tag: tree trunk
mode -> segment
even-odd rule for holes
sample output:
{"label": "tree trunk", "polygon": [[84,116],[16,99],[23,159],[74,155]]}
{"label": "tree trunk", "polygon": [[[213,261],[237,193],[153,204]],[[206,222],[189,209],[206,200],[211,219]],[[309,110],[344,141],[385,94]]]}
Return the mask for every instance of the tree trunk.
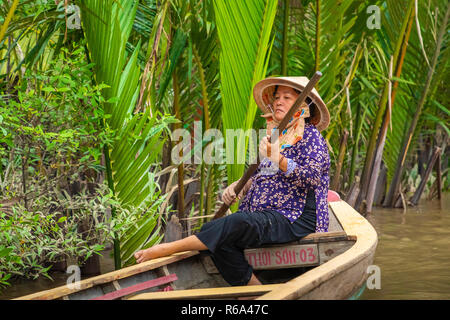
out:
{"label": "tree trunk", "polygon": [[101,273],[100,266],[100,260],[98,255],[97,254],[93,254],[84,262],[83,262],[81,267],[80,268],[81,274],[84,275],[89,276],[98,275]]}
{"label": "tree trunk", "polygon": [[348,194],[345,200],[350,206],[355,207],[356,200],[358,196],[360,191],[359,186],[359,177],[355,177],[355,180],[351,186]]}
{"label": "tree trunk", "polygon": [[[180,220],[184,230],[186,230],[186,223],[184,211],[184,164],[180,163],[177,170],[178,172],[178,192],[177,205],[178,217]],[[182,127],[182,121],[180,111],[179,95],[180,91],[176,72],[178,71],[175,69],[173,73],[173,90],[174,94],[173,107],[175,118],[181,122],[174,124],[174,129],[178,129]],[[184,157],[183,153],[181,156]]]}
{"label": "tree trunk", "polygon": [[[376,147],[379,134],[379,129],[382,123],[383,117],[385,113],[387,103],[389,96],[389,84],[386,82],[380,99],[379,106],[375,121],[372,130],[372,132],[367,150],[361,181],[361,191],[356,204],[358,206],[366,198],[373,169],[373,164],[376,152]],[[400,52],[402,43],[404,43],[404,39],[410,17],[414,11],[414,0],[410,0],[408,8],[406,12],[395,48],[393,55],[393,61],[394,61],[396,70],[398,70],[399,61],[398,57]]]}
{"label": "tree trunk", "polygon": [[379,176],[376,187],[373,201],[373,205],[378,205],[382,204],[383,199],[386,192],[387,176],[387,169],[383,162],[381,162],[381,166]]}
{"label": "tree trunk", "polygon": [[[385,111],[385,115],[382,126],[379,133],[378,144],[376,151],[374,163],[368,189],[367,198],[367,212],[371,212],[373,204],[376,185],[378,180],[380,167],[387,134],[388,126],[391,121],[392,108],[393,108],[398,87],[398,81],[394,81],[392,84],[392,92],[389,92],[390,97],[390,101],[388,101],[388,109]],[[403,41],[402,41],[400,57],[399,57],[396,68],[395,77],[400,78],[404,60],[409,40],[413,22],[414,21],[415,11],[411,9],[411,12]],[[389,78],[392,78],[392,74],[390,71]],[[392,59],[391,61],[391,68],[392,66]]]}
{"label": "tree trunk", "polygon": [[381,138],[380,145],[379,143],[379,148],[377,149],[374,161],[374,168],[373,168],[371,177],[368,190],[366,202],[367,204],[366,212],[371,214],[372,210],[372,207],[374,199],[375,191],[377,184],[379,180],[379,172],[382,159],[382,153],[384,148],[386,136],[386,132],[385,131]]}
{"label": "tree trunk", "polygon": [[288,34],[289,22],[290,8],[289,4],[290,0],[284,0],[284,8],[283,15],[284,13],[283,22],[283,39],[282,46],[281,67],[281,75],[286,76],[288,75],[288,63],[287,65],[288,59],[288,47],[289,49]]}
{"label": "tree trunk", "polygon": [[432,170],[441,152],[441,148],[437,147],[436,147],[434,151],[433,155],[430,160],[427,167],[426,172],[417,189],[413,196],[410,200],[411,205],[417,205],[423,192]]}
{"label": "tree trunk", "polygon": [[340,149],[338,159],[338,165],[337,163],[335,174],[333,178],[332,182],[330,186],[331,190],[337,191],[339,190],[339,186],[341,171],[346,153],[346,147],[349,134],[348,130],[345,129],[341,138]]}
{"label": "tree trunk", "polygon": [[[360,103],[358,107],[356,122],[357,129],[355,133],[355,138],[352,153],[352,154],[349,177],[349,182],[351,185],[354,181],[356,168],[356,164],[358,153],[358,148],[359,142],[361,135],[362,126],[364,122],[366,114],[367,109],[365,107],[363,112],[361,112],[362,107]],[[359,184],[359,179],[358,182]]]}

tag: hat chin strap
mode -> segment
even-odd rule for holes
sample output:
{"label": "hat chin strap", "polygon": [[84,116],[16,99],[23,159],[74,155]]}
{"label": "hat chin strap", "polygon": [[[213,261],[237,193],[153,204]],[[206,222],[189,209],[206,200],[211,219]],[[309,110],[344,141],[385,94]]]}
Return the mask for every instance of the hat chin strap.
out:
{"label": "hat chin strap", "polygon": [[[306,118],[310,117],[310,108],[309,110],[310,105],[314,103],[312,100],[308,105],[304,104],[294,115],[291,119],[286,128],[288,128],[294,124],[298,119],[299,118]],[[270,110],[272,112],[268,112],[261,115],[261,117],[265,118],[267,122],[273,122],[274,125],[277,126],[282,122],[277,120],[276,120],[274,111],[271,104],[267,104],[267,106]]]}

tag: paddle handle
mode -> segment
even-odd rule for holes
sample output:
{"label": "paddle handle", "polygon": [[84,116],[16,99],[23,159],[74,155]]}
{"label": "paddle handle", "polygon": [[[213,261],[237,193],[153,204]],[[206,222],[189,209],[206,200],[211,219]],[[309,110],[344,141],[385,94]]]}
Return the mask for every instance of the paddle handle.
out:
{"label": "paddle handle", "polygon": [[[300,94],[292,106],[286,114],[277,129],[280,134],[286,127],[290,120],[297,110],[303,103],[306,99],[317,83],[322,75],[321,71],[317,71],[310,80],[303,91]],[[242,177],[239,181],[234,188],[235,194],[238,195],[241,191],[247,182],[251,177],[258,167],[260,163],[259,156],[258,157],[257,163],[250,165]],[[216,213],[213,219],[219,218],[225,215],[229,207],[225,202],[222,205]],[[279,135],[272,134],[270,141],[273,143],[278,139]]]}

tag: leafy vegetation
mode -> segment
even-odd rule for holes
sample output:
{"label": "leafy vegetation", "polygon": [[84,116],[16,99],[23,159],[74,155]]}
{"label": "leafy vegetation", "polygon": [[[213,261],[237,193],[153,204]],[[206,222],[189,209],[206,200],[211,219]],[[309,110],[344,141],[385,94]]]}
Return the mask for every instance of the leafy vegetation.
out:
{"label": "leafy vegetation", "polygon": [[[360,189],[354,208],[370,211],[372,205],[400,206],[408,204],[400,200],[412,194],[425,177],[425,170],[434,148],[441,147],[441,180],[433,170],[424,193],[431,197],[439,187],[448,192],[450,173],[448,169],[449,99],[446,81],[449,77],[448,15],[449,5],[447,1],[385,0],[345,0],[337,1],[311,0],[249,1],[195,0],[82,0],[58,1],[0,0],[0,263],[0,285],[11,281],[11,276],[30,276],[49,275],[48,265],[62,259],[76,258],[82,261],[113,243],[116,268],[134,263],[133,252],[162,241],[169,214],[177,214],[187,235],[209,219],[221,204],[220,194],[227,184],[238,179],[247,165],[242,164],[206,163],[204,159],[178,164],[172,162],[171,150],[178,142],[171,136],[175,129],[185,128],[194,136],[194,124],[201,120],[201,134],[211,129],[225,134],[225,129],[261,129],[265,124],[252,98],[252,86],[266,76],[310,76],[319,69],[323,74],[317,88],[330,111],[332,124],[322,133],[328,142],[332,163],[332,185],[345,197]],[[182,156],[195,160],[194,150],[207,151],[211,146],[225,142],[225,150],[249,159],[248,140],[242,135],[239,149],[223,140],[213,141],[203,136],[192,140],[191,152]],[[339,146],[346,133],[348,137],[345,149]]]}

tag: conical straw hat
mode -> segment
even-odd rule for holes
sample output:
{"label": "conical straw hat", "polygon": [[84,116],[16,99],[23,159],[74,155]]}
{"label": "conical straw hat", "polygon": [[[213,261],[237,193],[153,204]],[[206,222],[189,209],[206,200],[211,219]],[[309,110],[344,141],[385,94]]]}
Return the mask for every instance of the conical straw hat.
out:
{"label": "conical straw hat", "polygon": [[[276,85],[292,87],[302,92],[310,80],[306,77],[270,77],[260,81],[254,86],[253,95],[258,106],[264,114],[272,112],[268,106],[273,104],[274,99],[273,95]],[[328,126],[330,121],[330,114],[325,104],[317,91],[313,89],[308,96],[317,107],[319,111],[319,115],[315,115],[319,118],[314,118],[313,122],[318,130],[321,131],[325,130]]]}

